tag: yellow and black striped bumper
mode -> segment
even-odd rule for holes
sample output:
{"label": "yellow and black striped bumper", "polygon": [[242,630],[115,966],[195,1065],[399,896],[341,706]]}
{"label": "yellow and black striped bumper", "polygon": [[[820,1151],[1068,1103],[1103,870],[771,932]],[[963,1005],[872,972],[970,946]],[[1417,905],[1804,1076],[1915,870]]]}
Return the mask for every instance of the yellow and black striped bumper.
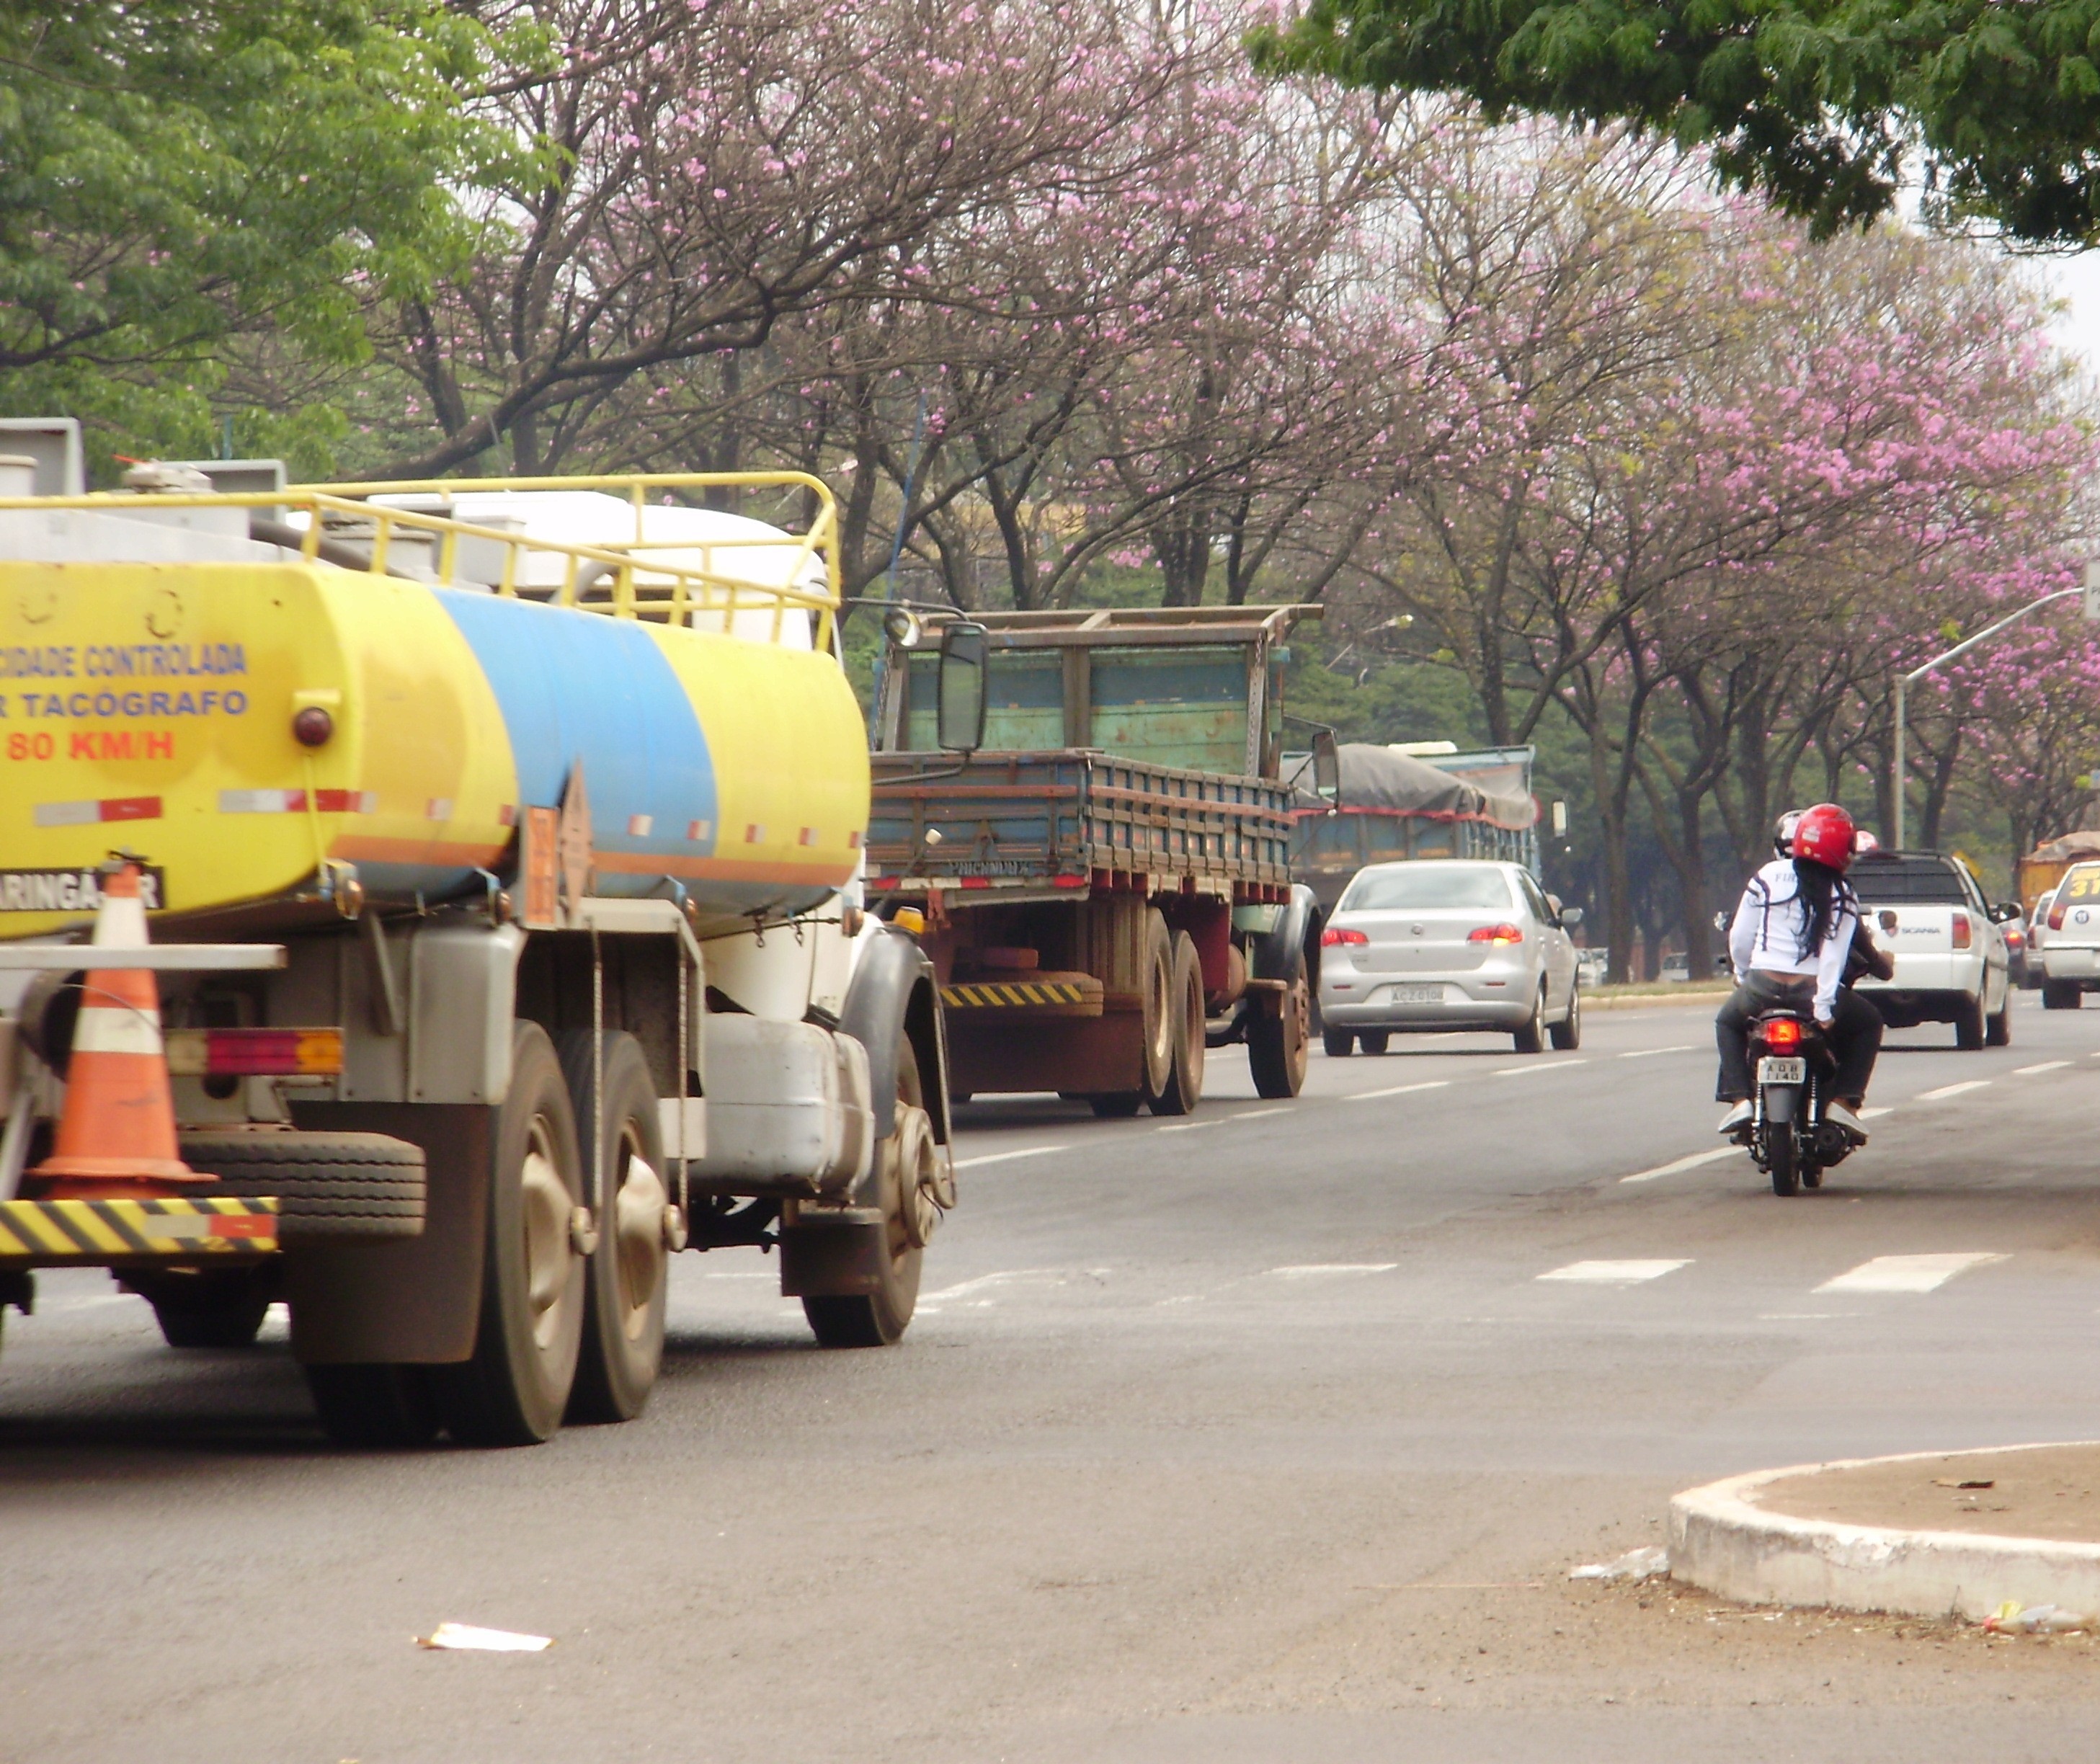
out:
{"label": "yellow and black striped bumper", "polygon": [[977,982],[951,985],[940,989],[942,1003],[950,1008],[1009,1008],[1019,1007],[1079,1004],[1085,1000],[1085,989],[1074,982]]}
{"label": "yellow and black striped bumper", "polygon": [[277,1251],[276,1198],[201,1198],[13,1201],[0,1202],[0,1266],[95,1264],[146,1258],[192,1261],[202,1256],[250,1256]]}

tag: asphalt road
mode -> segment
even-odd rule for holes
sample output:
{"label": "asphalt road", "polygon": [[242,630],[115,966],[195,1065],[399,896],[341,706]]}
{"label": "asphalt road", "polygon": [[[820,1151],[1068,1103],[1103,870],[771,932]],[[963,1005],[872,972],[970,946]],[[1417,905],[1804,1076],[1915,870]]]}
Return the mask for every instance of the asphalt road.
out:
{"label": "asphalt road", "polygon": [[[2084,1639],[1992,1643],[1930,1625],[1741,1612],[1693,1595],[1570,1584],[1567,1569],[1657,1538],[1670,1493],[1733,1471],[1833,1457],[2100,1436],[2100,1012],[2045,1015],[2026,997],[2011,1048],[1961,1055],[1937,1028],[1894,1035],[1874,1089],[1874,1139],[1817,1193],[1780,1202],[1740,1153],[1714,1159],[1706,1008],[1594,1012],[1580,1053],[1520,1058],[1486,1036],[1396,1043],[1387,1057],[1321,1060],[1296,1104],[1258,1101],[1238,1054],[1214,1055],[1209,1098],[1191,1122],[1102,1123],[1056,1101],[986,1102],[964,1110],[962,1203],[931,1255],[920,1319],[897,1351],[822,1353],[752,1250],[680,1259],[666,1379],[642,1422],[568,1432],[540,1450],[354,1456],[321,1444],[281,1336],[246,1354],[174,1354],[100,1275],[46,1276],[36,1316],[8,1321],[0,1409],[0,1759],[393,1764],[394,1760],[1054,1761],[1506,1759],[2090,1759],[2100,1731],[2100,1647]],[[410,1643],[445,1619],[554,1635],[541,1655],[433,1654]]]}

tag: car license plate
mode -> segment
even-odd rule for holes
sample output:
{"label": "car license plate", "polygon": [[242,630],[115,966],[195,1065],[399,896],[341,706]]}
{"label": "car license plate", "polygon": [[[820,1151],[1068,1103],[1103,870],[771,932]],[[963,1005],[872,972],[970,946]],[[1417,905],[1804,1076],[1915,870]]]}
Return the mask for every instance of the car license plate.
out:
{"label": "car license plate", "polygon": [[1441,984],[1404,984],[1393,986],[1391,995],[1393,1003],[1402,1004],[1419,1004],[1441,1003],[1444,997],[1444,989]]}
{"label": "car license plate", "polygon": [[1801,1057],[1767,1057],[1759,1061],[1758,1079],[1761,1084],[1800,1084],[1806,1081],[1806,1060]]}

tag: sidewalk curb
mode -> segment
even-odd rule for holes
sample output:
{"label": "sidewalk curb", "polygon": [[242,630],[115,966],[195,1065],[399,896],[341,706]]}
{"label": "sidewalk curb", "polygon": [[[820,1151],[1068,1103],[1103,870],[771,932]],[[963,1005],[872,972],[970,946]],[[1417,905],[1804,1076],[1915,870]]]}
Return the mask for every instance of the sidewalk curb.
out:
{"label": "sidewalk curb", "polygon": [[[1962,1532],[1874,1528],[1766,1512],[1755,1503],[1762,1488],[1780,1480],[1820,1472],[1966,1454],[1930,1452],[1793,1466],[1736,1476],[1678,1494],[1670,1502],[1669,1552],[1671,1578],[1743,1602],[1979,1620],[2010,1599],[2027,1605],[2051,1603],[2080,1612],[2100,1612],[2100,1542],[2075,1542]],[[2100,1441],[2070,1441],[1987,1449],[1995,1453]]]}

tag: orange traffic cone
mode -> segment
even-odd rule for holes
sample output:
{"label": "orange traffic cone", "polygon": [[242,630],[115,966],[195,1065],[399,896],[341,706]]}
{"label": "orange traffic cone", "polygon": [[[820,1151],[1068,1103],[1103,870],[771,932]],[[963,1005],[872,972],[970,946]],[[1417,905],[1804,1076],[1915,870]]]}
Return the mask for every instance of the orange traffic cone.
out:
{"label": "orange traffic cone", "polygon": [[[73,1038],[64,1105],[52,1155],[26,1174],[42,1188],[42,1197],[94,1199],[151,1195],[157,1187],[211,1181],[191,1170],[180,1158],[153,973],[143,969],[89,969]],[[91,943],[97,948],[144,948],[148,940],[136,865],[124,863],[107,872]]]}

